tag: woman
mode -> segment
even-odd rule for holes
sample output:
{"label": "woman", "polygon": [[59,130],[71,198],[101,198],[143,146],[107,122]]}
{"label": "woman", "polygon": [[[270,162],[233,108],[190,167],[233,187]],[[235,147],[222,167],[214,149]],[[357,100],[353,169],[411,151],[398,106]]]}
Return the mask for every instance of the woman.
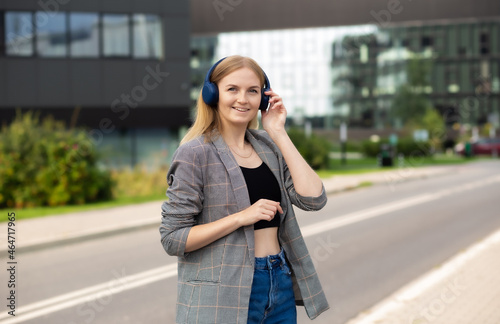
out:
{"label": "woman", "polygon": [[[161,243],[168,254],[178,256],[178,282],[176,316],[177,323],[296,323],[296,304],[305,305],[308,316],[313,319],[329,307],[300,231],[291,204],[305,210],[318,210],[326,204],[326,195],[321,180],[300,155],[285,131],[286,109],[280,97],[272,90],[263,71],[253,59],[239,56],[230,56],[216,63],[207,74],[204,86],[198,99],[196,120],[184,138],[175,154],[167,176],[169,187],[167,193],[169,200],[162,205]],[[256,130],[259,107],[264,130]]]}

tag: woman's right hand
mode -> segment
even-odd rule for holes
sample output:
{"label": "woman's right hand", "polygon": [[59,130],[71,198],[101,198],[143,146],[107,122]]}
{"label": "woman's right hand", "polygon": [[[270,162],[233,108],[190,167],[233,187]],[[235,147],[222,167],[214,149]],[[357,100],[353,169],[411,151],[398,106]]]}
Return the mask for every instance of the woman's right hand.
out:
{"label": "woman's right hand", "polygon": [[259,221],[262,220],[270,221],[275,217],[277,210],[281,215],[283,212],[279,202],[274,201],[266,199],[260,199],[249,207],[237,214],[239,216],[238,220],[241,226],[245,226],[254,224]]}

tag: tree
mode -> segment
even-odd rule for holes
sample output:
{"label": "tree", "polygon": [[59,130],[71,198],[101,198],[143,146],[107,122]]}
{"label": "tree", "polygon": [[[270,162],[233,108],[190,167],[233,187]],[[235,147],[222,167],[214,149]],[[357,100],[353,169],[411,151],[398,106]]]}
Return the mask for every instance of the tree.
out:
{"label": "tree", "polygon": [[393,99],[391,110],[394,118],[398,118],[405,125],[410,122],[419,124],[428,110],[433,108],[424,90],[431,84],[429,80],[432,67],[432,63],[430,59],[412,58],[407,62],[407,82],[399,87]]}

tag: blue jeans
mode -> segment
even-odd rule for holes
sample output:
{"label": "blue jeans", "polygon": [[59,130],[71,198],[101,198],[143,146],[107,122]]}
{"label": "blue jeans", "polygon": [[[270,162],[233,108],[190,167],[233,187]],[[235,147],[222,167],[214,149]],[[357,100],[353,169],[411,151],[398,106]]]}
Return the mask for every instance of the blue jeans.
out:
{"label": "blue jeans", "polygon": [[285,258],[283,249],[279,252],[281,253],[260,258],[256,256],[255,261],[255,268],[251,293],[248,316],[248,324],[264,323],[269,324],[280,323],[293,324],[297,323],[297,314],[290,270]]}

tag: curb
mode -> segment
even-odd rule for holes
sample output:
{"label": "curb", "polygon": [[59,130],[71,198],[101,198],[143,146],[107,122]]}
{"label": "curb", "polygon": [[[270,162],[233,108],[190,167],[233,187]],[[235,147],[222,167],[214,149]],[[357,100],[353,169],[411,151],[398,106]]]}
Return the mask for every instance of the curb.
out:
{"label": "curb", "polygon": [[[61,244],[70,244],[87,241],[93,239],[106,237],[134,231],[148,228],[159,227],[160,223],[157,218],[153,221],[142,222],[141,224],[127,224],[118,227],[107,229],[88,232],[89,233],[71,235],[66,237],[62,237],[53,239],[48,239],[30,242],[29,244],[16,246],[16,252],[23,253],[41,250],[52,247],[58,246]],[[2,248],[0,251],[2,253],[7,252],[7,248]]]}

